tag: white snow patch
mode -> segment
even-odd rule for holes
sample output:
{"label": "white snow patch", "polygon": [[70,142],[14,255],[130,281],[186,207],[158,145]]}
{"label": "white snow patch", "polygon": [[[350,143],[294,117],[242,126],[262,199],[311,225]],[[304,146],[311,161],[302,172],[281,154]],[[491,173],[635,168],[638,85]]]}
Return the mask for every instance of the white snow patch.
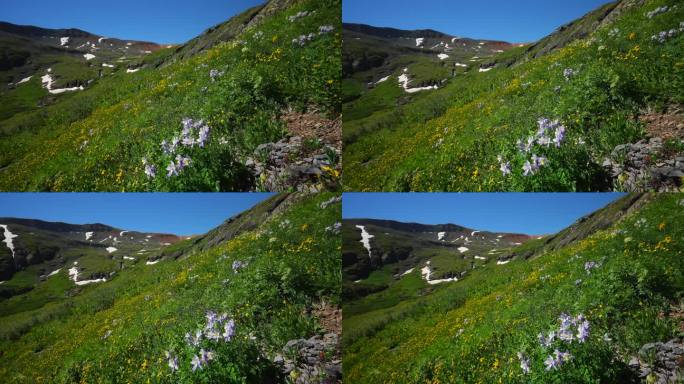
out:
{"label": "white snow patch", "polygon": [[500,261],[501,260],[497,261],[497,265],[501,265],[506,264],[510,262],[510,260]]}
{"label": "white snow patch", "polygon": [[449,58],[449,55],[441,53],[442,54],[438,54],[438,58],[441,60],[445,60],[445,59]]}
{"label": "white snow patch", "polygon": [[437,89],[439,88],[435,85],[436,86],[432,86],[413,88],[408,88],[408,84],[410,81],[407,74],[405,73],[398,77],[398,79],[399,83],[405,91],[405,92],[410,93],[420,92],[420,91]]}
{"label": "white snow patch", "polygon": [[404,276],[413,272],[415,268],[412,268],[402,273],[401,276]]}
{"label": "white snow patch", "polygon": [[54,271],[49,274],[48,273],[48,277],[53,276],[60,272],[62,268],[60,268]]}
{"label": "white snow patch", "polygon": [[498,235],[497,238],[501,238],[505,235]]}
{"label": "white snow patch", "polygon": [[502,53],[505,51],[501,50],[496,50],[494,52],[498,53]]}
{"label": "white snow patch", "polygon": [[102,67],[114,68],[115,66],[110,64],[104,63],[103,62]]}
{"label": "white snow patch", "polygon": [[126,260],[136,260],[134,257],[124,256],[123,259]]}
{"label": "white snow patch", "polygon": [[454,44],[457,39],[457,37],[456,39],[455,37],[451,39],[452,44]]}
{"label": "white snow patch", "polygon": [[487,72],[491,70],[492,69],[494,68],[492,67],[488,68],[481,68],[480,67],[479,72]]}
{"label": "white snow patch", "polygon": [[153,265],[159,262],[160,260],[159,258],[158,260],[152,261],[148,261],[147,260],[146,265]]}
{"label": "white snow patch", "polygon": [[54,81],[53,77],[49,74],[51,71],[51,67],[48,71],[48,74],[44,75],[41,79],[43,87],[48,90],[49,93],[54,94],[62,94],[60,93],[75,91],[80,90],[84,90],[83,86],[69,88],[53,89],[52,88]]}
{"label": "white snow patch", "polygon": [[356,228],[360,229],[362,238],[362,239],[359,241],[363,243],[364,248],[366,248],[368,252],[369,258],[371,258],[371,252],[370,239],[375,237],[373,236],[375,235],[371,235],[366,231],[365,226],[357,225],[356,224]]}
{"label": "white snow patch", "polygon": [[416,43],[416,47],[418,47],[422,45],[424,41],[424,38],[417,38],[415,39]]}
{"label": "white snow patch", "polygon": [[467,68],[468,66],[467,64],[457,63],[455,63],[455,66]]}
{"label": "white snow patch", "polygon": [[132,42],[129,42],[125,45],[130,46],[134,45],[133,44]]}
{"label": "white snow patch", "polygon": [[116,249],[118,248],[112,247],[107,247],[106,249],[108,253],[112,253],[118,250]]}
{"label": "white snow patch", "polygon": [[171,245],[171,243],[163,243],[160,245],[167,246]]}
{"label": "white snow patch", "polygon": [[98,39],[98,43],[102,43],[103,40],[108,39],[105,37],[101,37]]}
{"label": "white snow patch", "polygon": [[486,257],[478,256],[474,256],[475,259],[482,260],[487,260],[487,258]]}
{"label": "white snow patch", "polygon": [[484,42],[480,42],[479,45],[483,45],[486,43]]}
{"label": "white snow patch", "polygon": [[354,281],[354,283],[360,283],[363,281],[361,280],[358,280]]}
{"label": "white snow patch", "polygon": [[482,232],[480,231],[472,231],[471,234],[471,236],[473,236],[477,233]]}
{"label": "white snow patch", "polygon": [[8,225],[0,224],[0,225],[4,230],[4,239],[3,241],[10,250],[12,254],[13,259],[14,261],[15,255],[13,240],[15,238],[19,236],[14,234],[8,229]]}
{"label": "white snow patch", "polygon": [[16,85],[17,85],[30,81],[33,76],[29,76],[29,77],[23,79],[16,83]]}
{"label": "white snow patch", "polygon": [[438,240],[443,240],[446,234],[446,232],[440,232],[436,235],[438,235]]}
{"label": "white snow patch", "polygon": [[65,46],[69,42],[70,38],[68,37],[61,37],[60,40],[60,44],[61,46]]}
{"label": "white snow patch", "polygon": [[456,281],[459,280],[456,278],[439,279],[431,280],[430,278],[432,274],[432,272],[430,266],[430,261],[426,261],[426,266],[421,269],[421,274],[428,284],[433,285],[440,284],[440,283]]}
{"label": "white snow patch", "polygon": [[119,236],[123,237],[124,234],[130,232],[128,231],[121,231]]}
{"label": "white snow patch", "polygon": [[464,253],[469,250],[469,248],[462,246],[458,248],[458,252],[459,251],[462,253]]}
{"label": "white snow patch", "polygon": [[375,83],[376,85],[386,81],[392,76],[387,76],[385,77],[384,77],[379,80]]}
{"label": "white snow patch", "polygon": [[521,245],[521,243],[517,242],[512,244],[516,245]]}
{"label": "white snow patch", "polygon": [[127,73],[134,73],[139,71],[140,69],[141,68],[137,68],[135,69],[127,69]]}
{"label": "white snow patch", "polygon": [[86,232],[85,235],[85,240],[90,240],[92,237],[94,233],[95,232]]}

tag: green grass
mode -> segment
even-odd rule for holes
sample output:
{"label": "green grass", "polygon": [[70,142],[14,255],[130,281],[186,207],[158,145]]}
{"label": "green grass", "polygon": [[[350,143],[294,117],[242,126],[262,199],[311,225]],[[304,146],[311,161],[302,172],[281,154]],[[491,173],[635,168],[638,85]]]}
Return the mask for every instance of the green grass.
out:
{"label": "green grass", "polygon": [[[40,110],[16,114],[0,123],[0,190],[159,191],[186,191],[247,190],[260,188],[244,165],[245,160],[259,144],[280,140],[285,134],[283,123],[277,119],[287,107],[297,111],[316,109],[332,116],[339,115],[340,54],[340,0],[317,2],[309,0],[300,2],[285,11],[274,15],[230,42],[220,44],[199,55],[159,68],[148,68],[136,73],[116,72],[85,91],[61,96],[58,102]],[[177,177],[167,177],[165,168],[176,156],[162,153],[161,143],[180,135],[183,118],[205,121],[211,129],[207,146],[187,148],[178,151],[192,159],[192,164]],[[322,25],[333,25],[333,33],[319,35],[303,47],[291,42],[297,36],[317,32]],[[293,23],[287,17],[302,10],[317,10],[314,14]],[[156,177],[150,179],[144,174],[143,157],[156,167]],[[211,69],[225,72],[213,82],[209,75]]]}
{"label": "green grass", "polygon": [[[368,383],[465,382],[548,383],[630,382],[636,378],[627,368],[627,362],[644,343],[669,340],[677,335],[682,322],[670,312],[682,304],[684,289],[684,248],[680,241],[683,237],[684,213],[681,194],[660,194],[651,196],[652,201],[614,225],[579,242],[530,260],[517,260],[505,265],[489,265],[471,272],[464,280],[439,287],[428,295],[404,300],[391,307],[380,305],[350,314],[345,311],[343,361],[346,381]],[[590,334],[585,343],[556,341],[553,348],[544,348],[537,340],[538,333],[558,329],[558,318],[563,312],[571,315],[584,314],[590,323]],[[555,348],[572,353],[573,359],[557,370],[546,371],[542,362]],[[530,358],[531,373],[526,376],[519,366],[518,351]],[[601,266],[587,274],[584,267],[587,261],[601,262]]]}
{"label": "green grass", "polygon": [[[339,305],[340,274],[339,237],[332,236],[324,229],[340,220],[340,203],[321,210],[320,203],[334,196],[328,192],[310,196],[300,195],[290,207],[254,229],[204,251],[176,260],[164,260],[154,265],[137,264],[122,271],[105,283],[81,287],[73,294],[46,304],[39,309],[3,316],[0,347],[3,358],[0,370],[4,383],[69,383],[78,382],[235,383],[286,382],[285,378],[269,359],[290,339],[310,336],[321,331],[319,321],[309,313],[314,304],[323,301]],[[236,321],[236,335],[231,342],[216,343],[204,341],[202,347],[213,350],[217,357],[204,370],[191,372],[190,359],[199,350],[185,343],[184,334],[202,327],[207,310],[227,313]],[[179,357],[180,370],[173,374],[168,367],[163,353],[166,349]],[[42,285],[63,284],[66,276],[54,276]],[[248,262],[247,266],[235,273],[232,267],[233,261]],[[40,284],[35,290],[50,290]],[[280,225],[288,220],[290,225]]]}
{"label": "green grass", "polygon": [[[684,18],[684,9],[679,8],[648,20],[643,14],[661,5],[675,5],[674,1],[652,0],[625,13],[613,23],[582,40],[576,41],[561,49],[511,68],[499,67],[487,73],[470,72],[453,80],[443,89],[426,93],[407,104],[388,110],[377,111],[360,119],[345,119],[345,159],[344,186],[349,191],[588,191],[622,189],[620,182],[612,183],[600,165],[615,145],[637,141],[645,136],[644,127],[634,118],[643,110],[649,107],[659,111],[664,105],[681,103],[684,99],[684,52],[681,48],[684,34],[679,33],[662,44],[653,41],[650,36],[677,27]],[[518,151],[516,141],[534,134],[540,117],[560,120],[568,130],[561,148],[535,146],[534,153],[548,157],[548,164],[533,176],[524,176],[522,166],[529,156]],[[511,163],[512,175],[504,176],[499,170],[498,156]],[[567,67],[576,70],[578,74],[567,81],[562,74]],[[613,37],[608,33],[617,27],[620,32]],[[375,90],[371,90],[364,98],[372,99]]]}

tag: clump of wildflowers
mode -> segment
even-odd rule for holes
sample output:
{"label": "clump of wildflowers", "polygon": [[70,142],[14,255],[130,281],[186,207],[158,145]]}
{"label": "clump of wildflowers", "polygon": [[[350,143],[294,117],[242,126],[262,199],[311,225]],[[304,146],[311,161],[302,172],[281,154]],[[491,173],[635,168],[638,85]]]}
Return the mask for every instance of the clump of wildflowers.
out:
{"label": "clump of wildflowers", "polygon": [[293,15],[288,17],[289,22],[293,22],[299,19],[310,15],[314,13],[314,12],[305,11],[301,11]]}
{"label": "clump of wildflowers", "polygon": [[565,68],[563,72],[563,76],[564,76],[566,81],[568,81],[577,74],[577,71],[571,68]]}
{"label": "clump of wildflowers", "polygon": [[152,164],[148,163],[148,162],[147,158],[143,157],[142,162],[144,167],[144,171],[148,178],[154,178],[156,175],[156,166]]}
{"label": "clump of wildflowers", "polygon": [[237,273],[238,271],[246,266],[246,263],[243,262],[238,260],[234,260],[232,264],[232,268],[234,273]]}
{"label": "clump of wildflowers", "polygon": [[645,14],[647,18],[651,19],[656,16],[660,14],[668,12],[671,9],[667,6],[662,6],[658,7],[652,11],[648,12]]}
{"label": "clump of wildflowers", "polygon": [[601,266],[601,262],[589,261],[585,263],[584,268],[587,273],[587,274],[591,274],[591,270],[598,268]]}
{"label": "clump of wildflowers", "polygon": [[319,27],[319,35],[326,34],[332,32],[334,29],[335,28],[331,25],[325,25]]}
{"label": "clump of wildflowers", "polygon": [[651,40],[656,41],[660,43],[664,43],[668,38],[671,38],[675,36],[681,32],[684,32],[684,22],[681,22],[680,25],[679,29],[675,28],[671,29],[668,31],[662,31],[655,35],[651,36]]}
{"label": "clump of wildflowers", "polygon": [[553,355],[548,356],[544,362],[547,371],[560,368],[564,363],[572,359],[572,355],[568,352],[562,352],[556,349]]}
{"label": "clump of wildflowers", "polygon": [[216,69],[212,69],[209,74],[212,82],[216,81],[217,78],[221,77],[224,73],[224,71],[220,71]]}
{"label": "clump of wildflowers", "polygon": [[518,352],[517,354],[518,358],[520,361],[520,366],[523,371],[524,374],[528,374],[530,371],[529,358],[526,357],[522,352]]}
{"label": "clump of wildflowers", "polygon": [[[215,352],[204,348],[207,344],[201,345],[203,340],[211,342],[230,342],[235,334],[235,321],[229,317],[227,313],[219,314],[213,311],[207,311],[205,315],[206,323],[202,329],[197,330],[193,333],[187,332],[184,337],[186,344],[194,348],[201,347],[200,351],[192,357],[191,362],[192,371],[205,368],[215,357]],[[168,351],[165,351],[165,355],[172,372],[179,369],[178,358]]]}
{"label": "clump of wildflowers", "polygon": [[294,38],[292,41],[293,44],[299,44],[297,45],[303,46],[308,42],[313,40],[316,36],[314,33],[311,33],[307,35],[300,35],[298,38]]}

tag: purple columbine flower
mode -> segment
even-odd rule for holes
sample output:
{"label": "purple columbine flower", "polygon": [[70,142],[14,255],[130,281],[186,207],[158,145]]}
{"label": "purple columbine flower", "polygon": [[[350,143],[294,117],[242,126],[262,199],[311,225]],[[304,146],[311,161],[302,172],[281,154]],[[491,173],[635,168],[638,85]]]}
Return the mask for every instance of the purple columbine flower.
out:
{"label": "purple columbine flower", "polygon": [[548,371],[552,369],[557,369],[559,366],[559,362],[551,355],[550,355],[545,359],[544,363],[546,367],[547,372]]}
{"label": "purple columbine flower", "polygon": [[578,329],[577,338],[581,343],[585,342],[589,335],[589,332],[590,324],[587,320],[583,320],[578,326]]}
{"label": "purple columbine flower", "polygon": [[528,374],[530,371],[529,360],[522,352],[518,352],[517,355],[520,361],[520,366],[523,371],[524,374]]}
{"label": "purple columbine flower", "polygon": [[560,365],[571,360],[572,359],[572,355],[568,352],[560,352],[557,348],[554,352],[555,357],[559,364]]}
{"label": "purple columbine flower", "polygon": [[168,170],[167,177],[176,176],[179,174],[179,170],[176,166],[176,165],[172,160],[166,168],[167,172]]}
{"label": "purple columbine flower", "polygon": [[199,130],[199,136],[196,142],[197,142],[200,147],[203,148],[208,139],[209,135],[210,129],[207,125],[203,125]]}
{"label": "purple columbine flower", "polygon": [[144,171],[148,178],[154,178],[156,175],[156,167],[155,165],[147,164],[144,167]]}
{"label": "purple columbine flower", "polygon": [[555,131],[555,137],[553,141],[555,143],[556,147],[560,147],[561,143],[564,139],[565,135],[565,127],[561,125],[562,126],[557,127]]}
{"label": "purple columbine flower", "polygon": [[224,339],[224,341],[229,342],[232,338],[234,336],[235,330],[235,324],[234,320],[230,319],[224,325],[224,331],[222,335]]}
{"label": "purple columbine flower", "polygon": [[532,164],[528,161],[527,160],[523,166],[523,175],[526,176],[531,175],[534,173]]}
{"label": "purple columbine flower", "polygon": [[237,273],[240,269],[244,267],[244,263],[238,260],[234,260],[232,264],[232,268],[234,273]]}
{"label": "purple columbine flower", "polygon": [[555,332],[551,331],[550,331],[548,335],[548,337],[546,337],[541,333],[538,334],[538,339],[541,345],[545,347],[549,347],[551,345],[555,338]]}
{"label": "purple columbine flower", "polygon": [[172,355],[169,351],[165,351],[165,355],[168,361],[167,363],[172,372],[178,371],[179,367],[178,362],[178,358]]}
{"label": "purple columbine flower", "polygon": [[203,364],[199,357],[196,355],[194,355],[191,361],[192,370],[193,372],[197,369],[202,369],[202,364]]}
{"label": "purple columbine flower", "polygon": [[191,164],[191,159],[188,157],[183,156],[179,154],[176,157],[176,159],[178,171],[182,170]]}
{"label": "purple columbine flower", "polygon": [[500,165],[500,169],[503,175],[503,176],[507,176],[511,174],[511,167],[510,162],[502,162]]}

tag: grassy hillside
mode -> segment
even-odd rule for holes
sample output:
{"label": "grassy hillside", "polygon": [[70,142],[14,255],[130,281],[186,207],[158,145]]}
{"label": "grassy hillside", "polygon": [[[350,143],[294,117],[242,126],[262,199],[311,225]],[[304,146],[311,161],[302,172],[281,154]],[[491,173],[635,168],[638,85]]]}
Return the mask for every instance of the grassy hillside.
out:
{"label": "grassy hillside", "polygon": [[[647,343],[666,341],[681,335],[684,282],[683,246],[680,241],[684,222],[684,194],[659,194],[648,197],[648,203],[624,216],[610,227],[596,232],[587,238],[529,260],[519,259],[504,265],[488,265],[473,272],[463,280],[442,286],[426,295],[424,282],[407,281],[403,287],[410,292],[424,292],[407,298],[395,305],[373,308],[361,308],[351,316],[345,304],[343,360],[346,380],[367,383],[463,382],[512,383],[623,383],[639,381],[638,373],[629,368],[630,360],[637,358],[653,366],[659,357],[638,355],[639,350]],[[565,341],[557,338],[546,346],[541,343],[538,334],[558,330],[563,313],[573,317],[573,341]],[[544,362],[548,359],[554,360],[554,349],[568,353],[558,367],[548,369]],[[530,368],[527,374],[521,365],[524,360]],[[655,380],[655,374],[642,380]]]}
{"label": "grassy hillside", "polygon": [[[312,309],[323,302],[335,306],[338,302],[340,281],[339,238],[326,229],[340,220],[340,204],[320,205],[335,195],[323,193],[315,195],[295,195],[288,197],[288,206],[271,214],[259,226],[204,250],[195,249],[176,260],[167,258],[154,265],[136,264],[104,283],[75,288],[63,273],[42,282],[43,289],[70,289],[68,294],[36,310],[0,314],[3,326],[0,335],[0,374],[7,383],[104,383],[127,382],[182,383],[271,383],[297,379],[295,372],[287,378],[273,359],[289,340],[326,332],[319,314]],[[208,311],[227,315],[227,319],[218,319],[222,334],[219,341],[210,339],[208,329],[198,345],[186,340],[186,333],[206,329]],[[213,352],[213,359],[194,371],[191,366],[192,358],[202,350]],[[223,334],[228,319],[234,320],[234,334],[230,337]],[[171,354],[171,361],[177,360],[178,370],[171,369],[165,351]]]}
{"label": "grassy hillside", "polygon": [[[118,71],[83,92],[59,95],[58,102],[34,112],[16,114],[0,123],[0,190],[81,190],[114,191],[241,190],[260,189],[260,181],[255,179],[244,164],[260,144],[278,141],[287,134],[285,123],[279,119],[284,112],[315,112],[334,118],[339,114],[340,41],[339,0],[322,1],[298,1],[285,10],[267,17],[229,42],[220,44],[190,58],[159,68],[153,66],[163,61],[151,55],[144,58],[148,64],[136,72]],[[330,172],[321,175],[321,179],[336,179],[339,159],[333,156]],[[289,18],[302,11],[310,11],[306,17]],[[173,144],[183,138],[193,142]],[[305,36],[301,43],[292,40]],[[183,121],[188,128],[183,135]]]}
{"label": "grassy hillside", "polygon": [[[547,41],[538,53],[550,48],[555,40],[563,47],[525,62],[525,47],[501,54],[500,64],[487,73],[472,72],[458,77],[445,87],[418,94],[407,103],[396,105],[386,103],[371,114],[358,113],[345,122],[345,187],[349,190],[428,191],[569,191],[644,189],[663,187],[663,180],[649,180],[651,167],[661,167],[666,160],[674,162],[684,149],[676,122],[678,106],[684,102],[684,25],[684,9],[673,0],[649,0],[642,3],[623,1],[618,4],[619,14],[601,23],[592,22],[597,13],[589,14],[589,23],[579,22],[574,25],[581,29],[598,25],[599,29],[585,37],[563,46],[566,36],[583,37],[582,30],[567,29],[565,33]],[[662,150],[645,157],[643,166],[646,179],[627,185],[628,174],[612,174],[602,167],[607,157],[627,168],[627,158],[610,155],[617,145],[636,142],[647,137],[663,138]],[[395,82],[369,91],[363,105],[378,105],[399,87]],[[558,120],[558,127],[545,125],[545,139],[554,140],[561,124],[565,130],[558,137],[558,143],[538,143],[539,119]],[[676,189],[682,185],[678,173],[667,169],[665,188]],[[661,6],[669,6],[669,11],[650,16],[646,14]],[[644,115],[649,115],[655,123],[645,122]],[[529,137],[534,143],[525,149]],[[520,63],[508,68],[511,61]]]}

